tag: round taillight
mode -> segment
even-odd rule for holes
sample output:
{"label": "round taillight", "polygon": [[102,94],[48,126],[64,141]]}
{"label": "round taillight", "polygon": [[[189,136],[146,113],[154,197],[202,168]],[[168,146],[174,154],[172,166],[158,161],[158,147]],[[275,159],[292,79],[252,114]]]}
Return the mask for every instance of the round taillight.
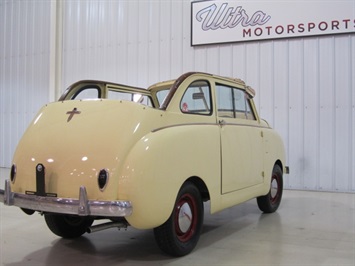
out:
{"label": "round taillight", "polygon": [[107,170],[105,169],[101,169],[103,170],[100,170],[98,177],[98,185],[101,191],[103,191],[105,188],[108,182],[109,174]]}
{"label": "round taillight", "polygon": [[10,179],[13,184],[15,181],[17,170],[17,168],[15,164],[13,164],[11,168],[10,175]]}

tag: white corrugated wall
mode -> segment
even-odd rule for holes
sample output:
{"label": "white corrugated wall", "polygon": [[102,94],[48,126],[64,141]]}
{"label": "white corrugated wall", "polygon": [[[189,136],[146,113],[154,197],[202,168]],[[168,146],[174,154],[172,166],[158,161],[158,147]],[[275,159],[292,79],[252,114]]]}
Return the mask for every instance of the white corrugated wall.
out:
{"label": "white corrugated wall", "polygon": [[[297,189],[355,192],[355,143],[354,139],[355,125],[355,34],[318,37],[194,47],[190,47],[190,1],[165,0],[147,1],[63,1],[63,24],[62,75],[61,80],[62,90],[71,83],[80,79],[99,79],[146,87],[152,83],[173,78],[187,71],[201,71],[241,78],[257,90],[256,103],[261,115],[281,134],[285,143],[291,174],[285,177],[285,188]],[[18,126],[9,113],[17,113],[16,121],[29,121],[27,110],[22,104],[36,106],[48,97],[48,89],[42,85],[49,82],[45,68],[47,52],[45,48],[49,38],[46,33],[49,29],[42,25],[41,35],[34,38],[35,30],[31,28],[35,23],[30,18],[32,13],[27,10],[27,20],[32,22],[22,34],[15,34],[9,23],[21,24],[23,15],[14,14],[22,9],[9,6],[28,6],[35,3],[30,1],[29,4],[0,4],[0,31],[1,145],[1,166],[9,166],[14,144],[12,132],[18,135],[23,131],[24,126]],[[20,48],[14,50],[12,43],[21,42],[23,37],[25,41],[42,38],[42,57],[36,58],[36,62],[42,62],[41,77],[35,77],[29,73],[29,67],[25,68],[26,75],[20,84],[16,77],[21,76],[23,64],[15,68],[16,62],[22,63]],[[43,2],[35,2],[42,7],[31,11],[40,12],[50,8]],[[35,20],[51,20],[44,14]],[[26,50],[34,57],[34,48]],[[11,75],[7,69],[8,64],[12,66]],[[28,98],[35,94],[42,99]],[[16,20],[13,16],[22,18]]]}
{"label": "white corrugated wall", "polygon": [[7,167],[11,166],[11,161],[14,150],[20,138],[30,122],[37,112],[40,107],[48,101],[49,59],[49,43],[50,1],[1,1],[0,2],[0,167]]}

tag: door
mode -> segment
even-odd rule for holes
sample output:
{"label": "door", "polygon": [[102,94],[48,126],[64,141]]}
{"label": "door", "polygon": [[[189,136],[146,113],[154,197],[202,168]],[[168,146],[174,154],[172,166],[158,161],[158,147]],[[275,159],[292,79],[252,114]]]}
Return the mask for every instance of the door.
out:
{"label": "door", "polygon": [[228,193],[253,186],[263,182],[263,178],[262,174],[263,168],[263,152],[264,154],[262,131],[251,109],[249,100],[244,91],[244,90],[223,85],[216,85],[218,120],[220,125],[222,174],[222,194]]}

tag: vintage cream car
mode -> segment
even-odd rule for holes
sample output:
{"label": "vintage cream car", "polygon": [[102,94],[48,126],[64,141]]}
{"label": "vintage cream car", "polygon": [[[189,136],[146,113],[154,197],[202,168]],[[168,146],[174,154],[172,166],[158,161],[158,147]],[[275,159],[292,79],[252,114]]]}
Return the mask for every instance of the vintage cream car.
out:
{"label": "vintage cream car", "polygon": [[[266,121],[260,119],[253,101],[254,91],[241,80],[222,77],[204,73],[185,73],[175,80],[158,83],[146,89],[99,81],[80,81],[69,87],[57,102],[47,104],[37,114],[20,141],[14,156],[9,180],[5,181],[5,188],[0,190],[0,201],[7,205],[19,206],[27,215],[36,212],[43,214],[48,227],[54,234],[66,238],[76,238],[87,232],[93,232],[112,227],[120,228],[130,226],[140,229],[153,229],[158,246],[167,253],[174,256],[182,256],[192,251],[198,242],[204,218],[204,202],[210,201],[210,212],[214,213],[256,197],[260,210],[268,213],[276,211],[280,203],[283,189],[283,174],[288,172],[282,140]],[[108,219],[107,223],[93,224],[94,220]]]}

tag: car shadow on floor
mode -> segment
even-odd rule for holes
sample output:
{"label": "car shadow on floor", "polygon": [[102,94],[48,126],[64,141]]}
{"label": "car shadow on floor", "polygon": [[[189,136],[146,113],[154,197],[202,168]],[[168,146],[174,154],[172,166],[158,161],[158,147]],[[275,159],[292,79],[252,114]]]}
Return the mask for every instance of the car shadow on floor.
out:
{"label": "car shadow on floor", "polygon": [[[79,238],[71,240],[59,238],[53,241],[50,245],[25,256],[21,262],[8,264],[12,266],[18,265],[107,265],[150,265],[162,265],[183,262],[184,258],[177,258],[171,257],[161,252],[155,242],[153,230],[139,230],[132,228],[125,230],[112,228],[107,230],[91,234],[86,234]],[[199,252],[206,251],[224,239],[257,225],[259,221],[265,217],[258,209],[255,202],[247,202],[213,215],[209,214],[209,205],[205,202],[205,211],[204,224],[199,242],[193,252],[185,257],[197,257]]]}

